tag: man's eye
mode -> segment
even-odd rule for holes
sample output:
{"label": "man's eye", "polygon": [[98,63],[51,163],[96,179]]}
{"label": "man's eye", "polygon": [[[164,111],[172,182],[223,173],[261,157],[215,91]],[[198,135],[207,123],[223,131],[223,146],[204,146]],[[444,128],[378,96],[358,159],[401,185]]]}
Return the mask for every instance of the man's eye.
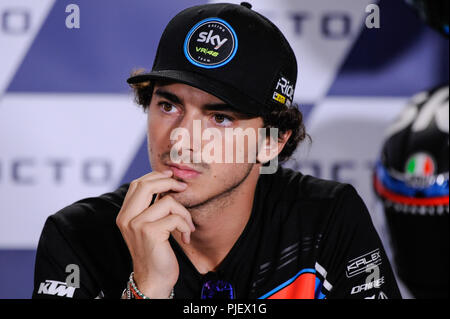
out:
{"label": "man's eye", "polygon": [[173,105],[169,103],[165,102],[160,102],[159,105],[161,110],[165,113],[174,113],[172,112],[176,111],[176,107]]}
{"label": "man's eye", "polygon": [[223,114],[215,114],[213,117],[215,123],[221,126],[231,126],[233,122],[233,120],[232,118],[227,116]]}

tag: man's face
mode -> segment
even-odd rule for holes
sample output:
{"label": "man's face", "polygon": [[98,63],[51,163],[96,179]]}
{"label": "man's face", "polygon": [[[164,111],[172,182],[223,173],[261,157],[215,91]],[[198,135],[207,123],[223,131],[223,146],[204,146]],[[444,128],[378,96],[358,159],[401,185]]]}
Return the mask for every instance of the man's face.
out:
{"label": "man's face", "polygon": [[[148,109],[148,150],[152,169],[156,171],[172,170],[174,178],[182,181],[188,184],[187,189],[180,193],[170,193],[174,198],[187,208],[199,206],[234,189],[246,180],[252,169],[258,169],[260,164],[255,164],[257,149],[257,130],[263,126],[263,121],[261,117],[251,118],[246,117],[234,110],[220,99],[199,89],[180,83],[173,83],[167,84],[161,83],[154,86],[152,99]],[[244,132],[255,131],[256,139],[244,137],[244,133],[239,134],[239,130],[234,130],[235,134],[230,137],[226,132],[240,127]],[[170,136],[179,129],[187,134]],[[177,158],[175,154],[183,158],[183,163],[175,163]],[[211,131],[214,135],[204,135]],[[244,156],[238,158],[237,153]],[[233,152],[230,157],[230,148]]]}

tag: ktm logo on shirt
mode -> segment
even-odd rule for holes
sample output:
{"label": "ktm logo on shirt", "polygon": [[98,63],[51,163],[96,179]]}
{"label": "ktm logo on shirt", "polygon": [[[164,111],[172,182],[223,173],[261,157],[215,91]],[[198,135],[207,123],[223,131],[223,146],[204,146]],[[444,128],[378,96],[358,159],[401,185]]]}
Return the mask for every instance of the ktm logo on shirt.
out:
{"label": "ktm logo on shirt", "polygon": [[57,281],[51,280],[46,280],[45,282],[41,283],[39,289],[37,293],[39,294],[56,295],[62,297],[66,296],[64,297],[72,298],[76,288],[74,287],[69,286],[64,282]]}

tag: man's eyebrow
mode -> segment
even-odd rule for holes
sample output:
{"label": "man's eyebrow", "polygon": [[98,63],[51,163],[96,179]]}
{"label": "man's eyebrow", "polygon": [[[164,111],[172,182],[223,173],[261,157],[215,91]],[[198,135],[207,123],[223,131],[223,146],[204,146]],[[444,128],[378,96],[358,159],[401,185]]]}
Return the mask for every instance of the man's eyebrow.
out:
{"label": "man's eyebrow", "polygon": [[166,99],[174,103],[179,104],[183,104],[183,101],[176,95],[172,93],[162,89],[163,88],[159,88],[155,90],[154,94],[161,97]]}
{"label": "man's eyebrow", "polygon": [[[208,103],[201,106],[203,111],[212,111],[227,112],[231,113],[237,118],[242,118],[242,119],[254,117],[243,113],[234,107],[226,103],[222,102],[217,103]],[[164,88],[159,88],[155,90],[154,94],[161,97],[166,99],[173,103],[183,105],[184,103],[183,99],[172,93],[163,89]]]}

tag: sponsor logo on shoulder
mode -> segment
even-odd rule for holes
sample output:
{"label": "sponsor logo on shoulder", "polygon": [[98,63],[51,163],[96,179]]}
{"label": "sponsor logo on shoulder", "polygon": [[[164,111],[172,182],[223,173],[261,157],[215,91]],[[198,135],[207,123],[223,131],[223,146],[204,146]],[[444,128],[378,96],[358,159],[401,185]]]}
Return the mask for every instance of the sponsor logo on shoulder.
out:
{"label": "sponsor logo on shoulder", "polygon": [[38,291],[37,294],[56,295],[62,297],[72,298],[76,288],[77,287],[67,286],[66,282],[63,282],[51,280],[45,280],[47,281],[41,283]]}
{"label": "sponsor logo on shoulder", "polygon": [[377,249],[372,251],[361,256],[351,260],[347,263],[346,272],[346,276],[349,278],[358,275],[358,274],[366,272],[367,266],[371,265],[369,264],[377,265],[381,264],[381,257],[379,249]]}
{"label": "sponsor logo on shoulder", "polygon": [[273,100],[274,100],[289,107],[292,105],[293,98],[294,92],[294,86],[289,80],[282,76],[281,76],[278,81],[276,85],[275,91],[273,93]]}

